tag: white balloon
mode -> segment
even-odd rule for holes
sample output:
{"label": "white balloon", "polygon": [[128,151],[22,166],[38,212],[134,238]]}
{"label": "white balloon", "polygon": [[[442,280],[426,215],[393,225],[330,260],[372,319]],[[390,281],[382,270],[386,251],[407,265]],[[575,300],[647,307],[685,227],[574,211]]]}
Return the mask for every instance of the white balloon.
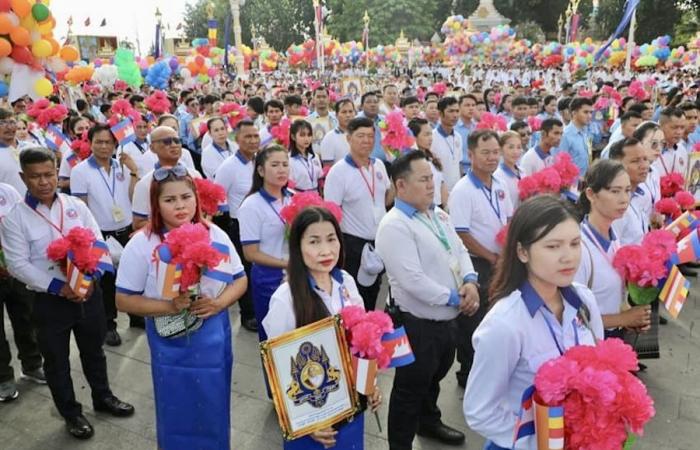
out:
{"label": "white balloon", "polygon": [[117,79],[118,71],[116,66],[109,64],[104,64],[95,70],[92,79],[96,81],[104,87],[108,88],[112,88]]}
{"label": "white balloon", "polygon": [[15,64],[14,60],[9,57],[4,57],[0,58],[0,74],[9,74],[13,71]]}
{"label": "white balloon", "polygon": [[58,56],[47,58],[46,63],[46,67],[55,73],[62,72],[67,68],[67,64]]}
{"label": "white balloon", "polygon": [[12,12],[7,12],[9,13],[6,13],[10,21],[13,25],[14,27],[19,26],[20,22],[20,20],[16,14]]}
{"label": "white balloon", "polygon": [[182,68],[180,72],[181,77],[187,79],[191,78],[191,71],[187,68]]}
{"label": "white balloon", "polygon": [[33,43],[41,39],[42,39],[41,33],[39,31],[35,30],[33,31],[31,31],[30,36],[31,34],[31,39],[32,43]]}

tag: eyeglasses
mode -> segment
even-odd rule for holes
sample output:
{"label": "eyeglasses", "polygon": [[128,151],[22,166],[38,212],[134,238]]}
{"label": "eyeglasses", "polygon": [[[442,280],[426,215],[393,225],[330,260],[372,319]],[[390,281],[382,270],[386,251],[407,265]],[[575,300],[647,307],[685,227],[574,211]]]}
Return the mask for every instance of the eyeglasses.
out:
{"label": "eyeglasses", "polygon": [[167,146],[175,144],[178,145],[182,144],[181,143],[181,139],[177,137],[167,137],[165,138],[160,139],[156,140],[153,140],[152,143],[162,143]]}
{"label": "eyeglasses", "polygon": [[172,175],[178,178],[186,177],[187,173],[187,169],[182,165],[179,164],[172,167],[161,167],[155,170],[153,174],[153,179],[158,182],[160,182]]}
{"label": "eyeglasses", "polygon": [[656,141],[652,140],[654,141],[650,141],[650,145],[652,149],[657,149],[662,147],[664,143],[663,141]]}
{"label": "eyeglasses", "polygon": [[15,126],[17,125],[17,121],[14,119],[9,119],[5,120],[0,120],[0,127],[7,126],[12,127],[10,126]]}

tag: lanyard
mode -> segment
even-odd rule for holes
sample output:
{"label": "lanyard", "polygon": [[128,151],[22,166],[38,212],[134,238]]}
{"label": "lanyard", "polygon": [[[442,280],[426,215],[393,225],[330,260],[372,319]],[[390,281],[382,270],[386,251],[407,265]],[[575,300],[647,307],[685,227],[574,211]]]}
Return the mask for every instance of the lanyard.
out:
{"label": "lanyard", "polygon": [[368,190],[372,198],[372,201],[374,204],[376,188],[375,183],[376,183],[374,169],[374,164],[370,160],[370,171],[372,183],[370,188],[370,184],[360,166],[357,166],[358,171],[359,171]]}
{"label": "lanyard", "polygon": [[102,173],[101,167],[96,168],[101,178],[108,190],[114,202],[116,203],[115,195],[116,177],[116,172],[117,168],[110,161],[112,183],[111,190],[107,180]]}
{"label": "lanyard", "polygon": [[[619,244],[617,241],[612,241],[611,245],[613,249],[613,256],[610,256],[608,252],[604,250],[596,238],[593,232],[592,232],[588,223],[584,223],[582,227],[582,231],[598,250],[609,263],[612,267],[612,259],[617,251]],[[593,270],[593,268],[590,269]]]}
{"label": "lanyard", "polygon": [[297,157],[301,162],[303,166],[304,166],[309,177],[310,182],[313,188],[315,177],[314,179],[315,173],[313,162],[312,163],[313,158],[312,156],[311,160],[307,160],[304,156],[300,155],[297,155]]}
{"label": "lanyard", "polygon": [[[634,206],[630,200],[629,207],[632,211],[639,221],[641,225],[642,232],[644,235],[647,231],[646,223],[644,219],[644,214],[637,211],[637,210]],[[633,192],[632,197],[633,199],[635,195]]]}
{"label": "lanyard", "polygon": [[436,237],[447,251],[450,252],[451,248],[445,232],[444,230],[436,219],[434,213],[431,217],[428,211],[426,214],[432,220],[429,222],[424,219],[421,213],[416,212],[415,216],[424,226],[430,230],[432,234]]}
{"label": "lanyard", "polygon": [[453,130],[452,138],[452,142],[450,145],[450,142],[448,140],[448,136],[443,136],[446,143],[453,159],[454,159],[455,135],[455,131]]}
{"label": "lanyard", "polygon": [[56,196],[60,206],[60,226],[56,226],[51,220],[51,219],[47,217],[36,209],[32,207],[32,210],[49,224],[53,228],[58,231],[61,236],[63,236],[64,220],[64,209],[62,201],[60,196]]}
{"label": "lanyard", "polygon": [[491,208],[496,215],[499,221],[499,223],[503,224],[501,217],[500,204],[497,197],[496,200],[496,204],[494,207],[493,200],[493,191],[492,193],[493,184],[491,189],[487,189],[482,181],[478,179],[474,173],[470,171],[469,176],[473,184],[481,190],[484,196],[487,200]]}
{"label": "lanyard", "polygon": [[135,141],[133,141],[134,145],[138,148],[142,155],[143,154],[144,154],[146,150],[145,150],[139,142]]}
{"label": "lanyard", "polygon": [[[281,223],[285,226],[287,225],[283,218],[281,217],[280,212],[279,213],[272,203],[274,202],[266,199],[265,198],[266,202],[276,215],[279,219]],[[283,207],[286,206],[285,203],[285,199],[287,198],[283,193],[283,196],[281,202]]]}
{"label": "lanyard", "polygon": [[[564,344],[560,345],[550,321],[546,318],[545,313],[541,311],[544,320],[549,330],[551,336],[560,354],[563,355],[565,350]],[[575,319],[572,322],[572,327],[574,331],[575,340],[575,344],[579,346],[579,338],[578,333],[576,328]]]}
{"label": "lanyard", "polygon": [[659,158],[660,160],[666,175],[667,175],[673,171],[675,167],[677,154],[676,156],[676,154],[674,150],[673,162],[671,166],[671,172],[666,166],[663,153],[661,154]]}

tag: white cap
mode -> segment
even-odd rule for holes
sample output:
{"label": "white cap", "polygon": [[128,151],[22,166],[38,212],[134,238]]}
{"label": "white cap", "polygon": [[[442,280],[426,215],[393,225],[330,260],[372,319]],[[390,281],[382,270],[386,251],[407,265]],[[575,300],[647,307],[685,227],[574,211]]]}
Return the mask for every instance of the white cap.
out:
{"label": "white cap", "polygon": [[362,286],[368,287],[374,284],[378,275],[384,270],[383,262],[371,244],[367,243],[363,248],[362,252],[360,265],[357,277],[357,282]]}

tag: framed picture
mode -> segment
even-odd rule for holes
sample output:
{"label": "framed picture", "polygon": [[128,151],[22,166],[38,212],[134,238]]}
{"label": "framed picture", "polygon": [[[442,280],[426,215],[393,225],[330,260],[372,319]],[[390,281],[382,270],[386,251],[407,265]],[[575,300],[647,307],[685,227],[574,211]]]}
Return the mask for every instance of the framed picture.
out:
{"label": "framed picture", "polygon": [[350,97],[353,101],[357,101],[361,96],[364,91],[364,87],[362,79],[359,77],[346,77],[341,80],[341,91],[344,96]]}
{"label": "framed picture", "polygon": [[688,171],[686,175],[686,190],[693,194],[697,205],[700,201],[700,152],[693,152],[689,154],[688,167]]}
{"label": "framed picture", "polygon": [[271,339],[260,344],[263,362],[272,394],[274,404],[285,439],[290,440],[304,436],[337,423],[355,414],[358,400],[353,381],[351,357],[339,316],[324,319]]}

